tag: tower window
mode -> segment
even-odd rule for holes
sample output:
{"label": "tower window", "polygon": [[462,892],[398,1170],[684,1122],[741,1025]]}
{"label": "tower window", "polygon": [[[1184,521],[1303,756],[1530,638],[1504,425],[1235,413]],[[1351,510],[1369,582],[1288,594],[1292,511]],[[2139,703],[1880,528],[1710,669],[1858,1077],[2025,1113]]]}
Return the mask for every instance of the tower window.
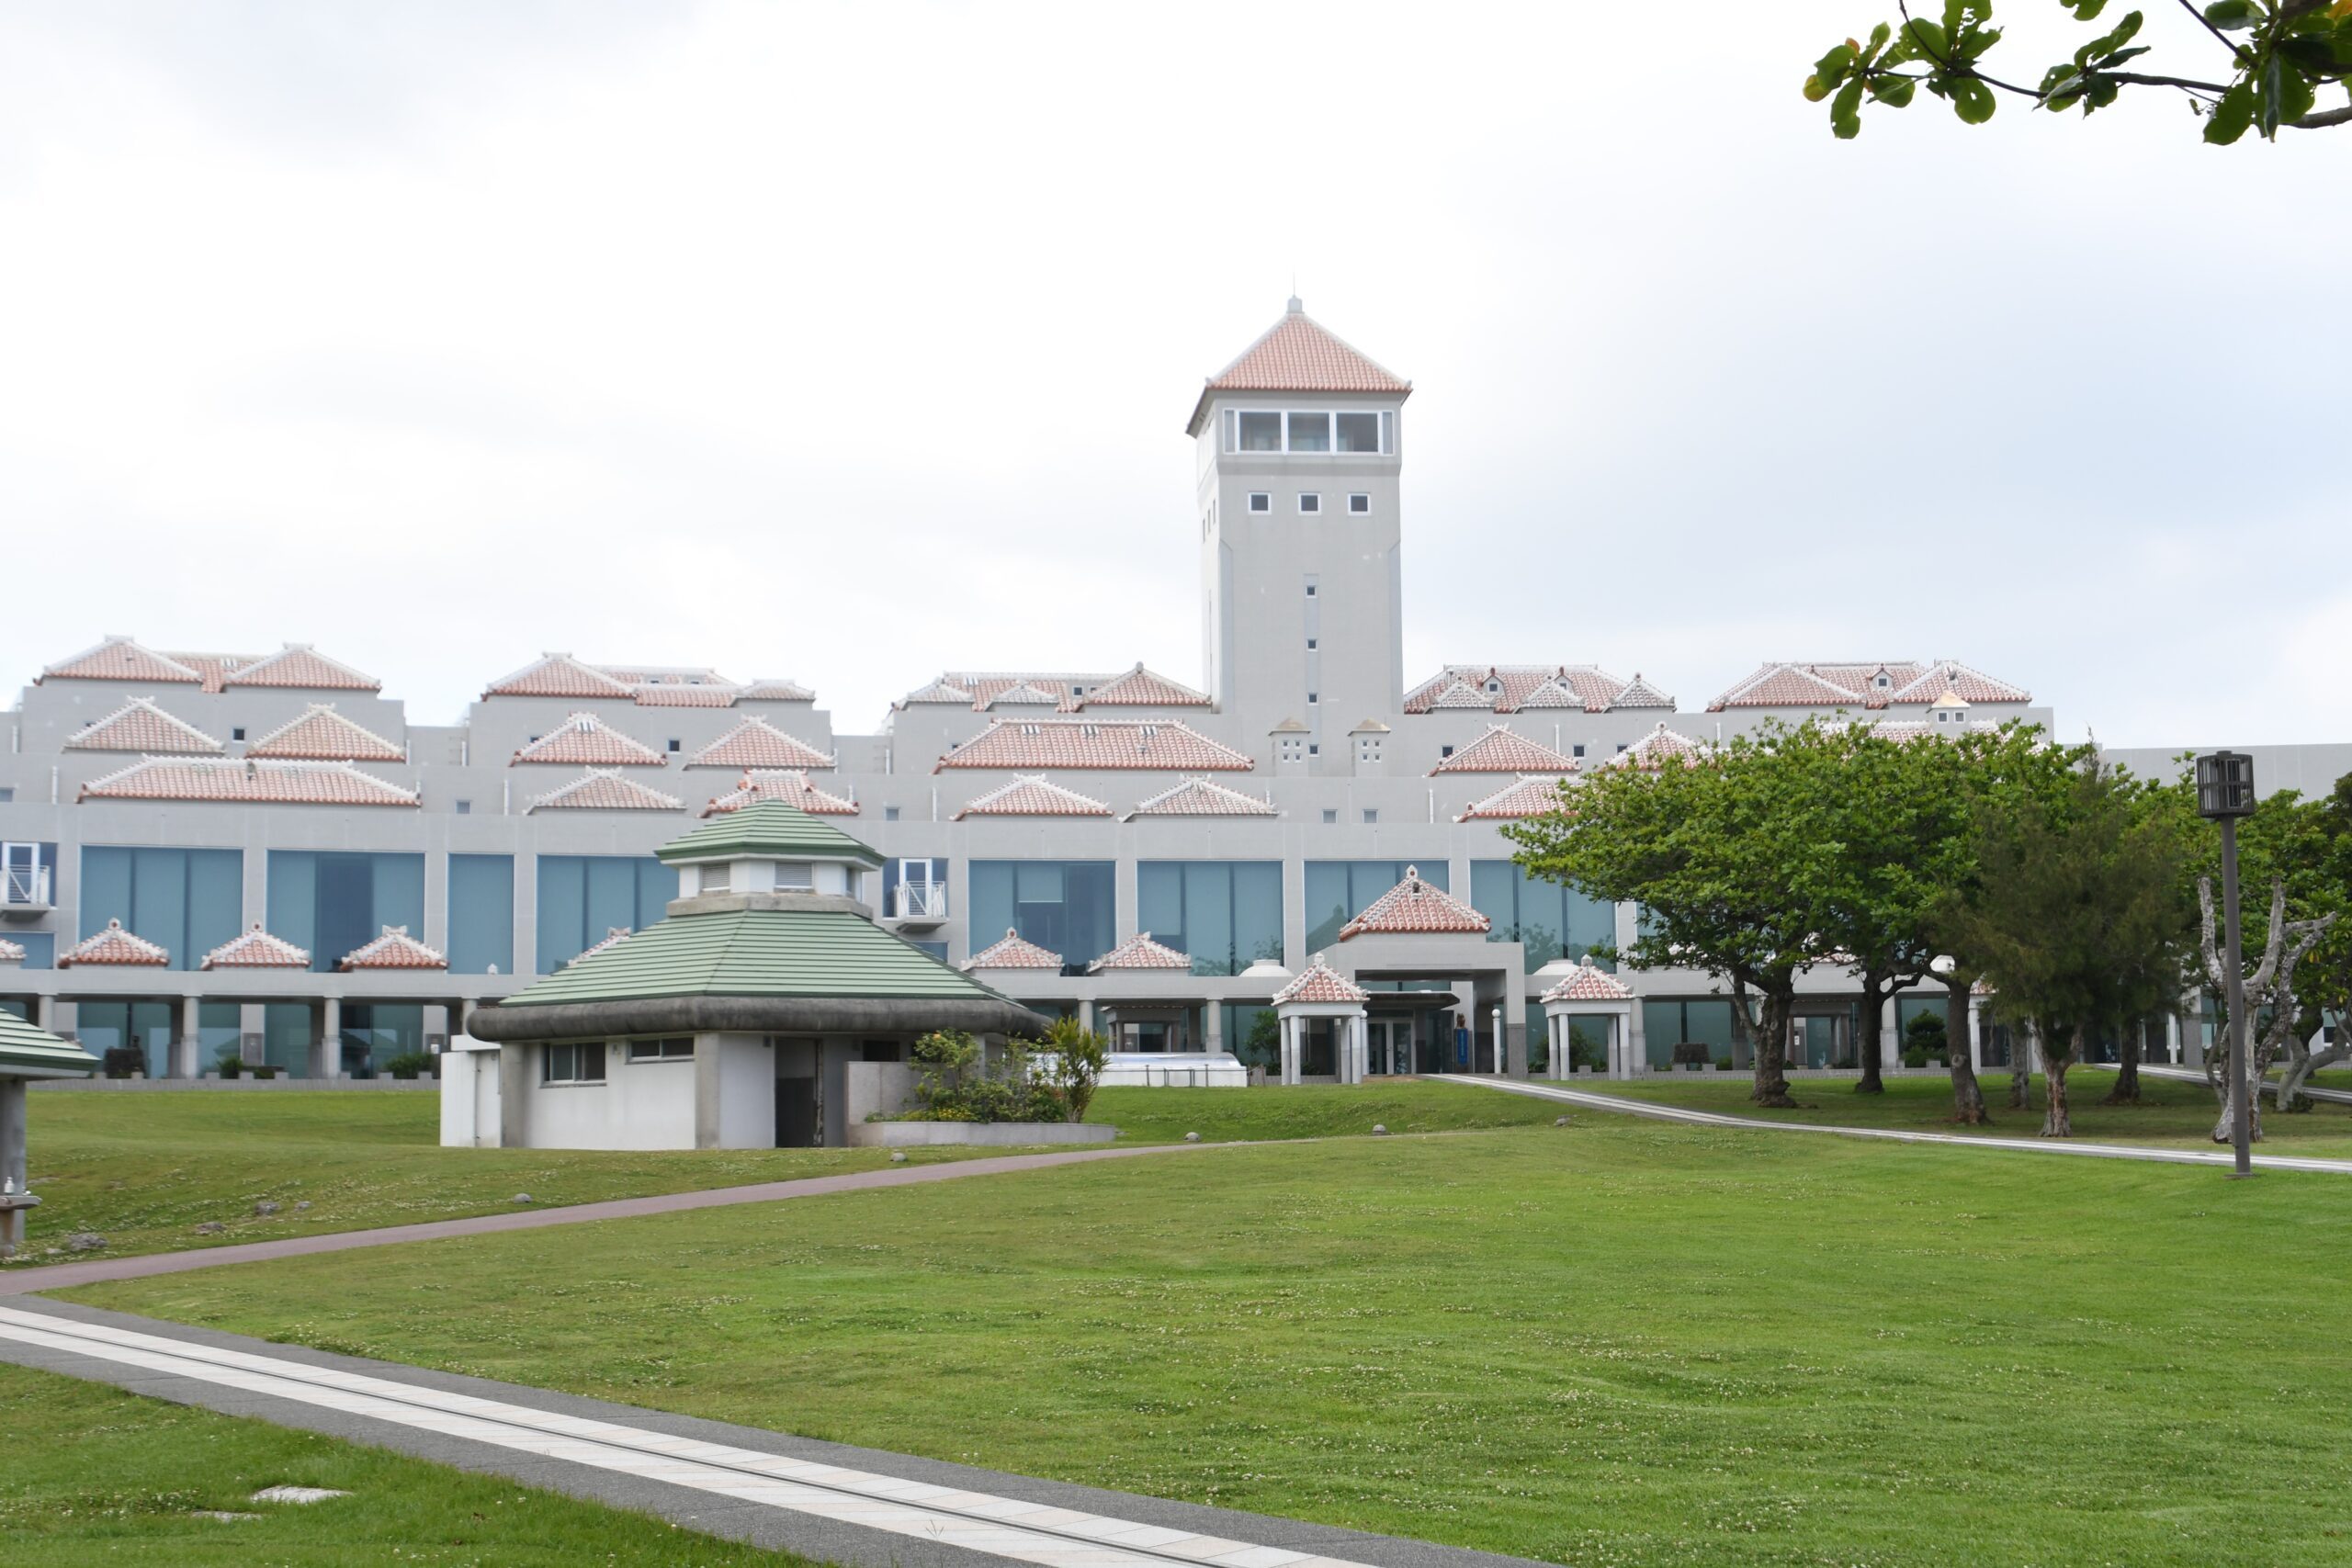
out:
{"label": "tower window", "polygon": [[1449,759],[1455,754],[1455,747],[1452,745],[1445,745],[1441,747],[1441,760]]}
{"label": "tower window", "polygon": [[1307,752],[1310,757],[1319,756],[1319,744],[1310,743],[1307,748]]}
{"label": "tower window", "polygon": [[1294,412],[1287,414],[1288,429],[1287,449],[1293,453],[1331,451],[1331,415],[1324,412]]}
{"label": "tower window", "polygon": [[1319,693],[1310,691],[1306,695],[1306,701],[1311,705],[1317,705],[1319,701]]}
{"label": "tower window", "polygon": [[1348,513],[1353,515],[1368,515],[1370,512],[1370,496],[1366,493],[1357,492],[1348,495]]}
{"label": "tower window", "polygon": [[1238,416],[1238,441],[1235,449],[1245,452],[1278,452],[1283,448],[1283,414],[1276,412],[1241,412]]}
{"label": "tower window", "polygon": [[1338,821],[1339,814],[1337,808],[1324,808],[1321,813],[1321,819],[1324,824],[1335,826]]}
{"label": "tower window", "polygon": [[1310,637],[1306,641],[1306,649],[1311,651],[1316,650],[1318,645],[1318,639]]}
{"label": "tower window", "polygon": [[673,754],[679,753],[682,750],[682,741],[675,738],[672,738],[667,740],[667,751]]}
{"label": "tower window", "polygon": [[1364,808],[1362,814],[1363,822],[1366,825],[1376,825],[1378,821],[1378,811],[1374,808]]}
{"label": "tower window", "polygon": [[1312,581],[1306,585],[1306,596],[1312,598],[1317,596],[1317,585]]}
{"label": "tower window", "polygon": [[1316,514],[1320,513],[1320,495],[1317,492],[1301,492],[1298,497],[1298,510],[1301,514]]}
{"label": "tower window", "polygon": [[1252,513],[1267,513],[1271,512],[1271,492],[1250,492],[1248,496],[1248,511]]}
{"label": "tower window", "polygon": [[1371,412],[1337,413],[1334,420],[1337,432],[1335,450],[1344,453],[1377,454],[1381,449],[1380,434],[1380,414]]}
{"label": "tower window", "polygon": [[246,729],[243,727],[236,727],[232,728],[232,740],[236,741],[243,741],[246,739]]}
{"label": "tower window", "polygon": [[1571,754],[1573,758],[1582,759],[1586,754],[1586,747],[1580,743],[1573,746]]}

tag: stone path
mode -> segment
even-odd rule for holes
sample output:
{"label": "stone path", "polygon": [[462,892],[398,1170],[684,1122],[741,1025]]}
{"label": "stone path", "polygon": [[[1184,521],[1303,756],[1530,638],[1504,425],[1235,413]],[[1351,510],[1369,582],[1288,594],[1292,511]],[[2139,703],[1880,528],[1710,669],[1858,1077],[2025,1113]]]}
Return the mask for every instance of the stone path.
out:
{"label": "stone path", "polygon": [[1521,1568],[1522,1560],[921,1460],[378,1361],[365,1360],[48,1301],[28,1301],[0,1308],[0,1359],[113,1384],[132,1392],[320,1432],[664,1517],[685,1528],[861,1568],[971,1568],[1005,1563],[1084,1568]]}
{"label": "stone path", "polygon": [[[1443,1080],[1549,1100],[1566,1105],[1690,1124],[1736,1129],[1819,1134],[1916,1144],[1932,1144],[1986,1150],[2163,1163],[2233,1167],[2232,1152],[2175,1149],[2090,1143],[2069,1139],[2020,1139],[1775,1121],[1729,1115],[1628,1098],[1560,1087],[1552,1083],[1445,1074]],[[2256,1154],[2252,1160],[2256,1168],[2352,1175],[2352,1160]]]}
{"label": "stone path", "polygon": [[[2143,1075],[2174,1081],[2184,1081],[2204,1084],[2208,1081],[2203,1069],[2168,1065],[2143,1064],[2140,1069]],[[2352,1105],[2352,1092],[2307,1085],[2302,1092],[2314,1100]],[[2280,1085],[2276,1080],[2266,1081],[2265,1089],[2275,1098]]]}
{"label": "stone path", "polygon": [[463,1218],[121,1258],[97,1258],[49,1265],[16,1265],[0,1271],[0,1296],[235,1264],[407,1243],[823,1195],[1219,1146],[1179,1144],[1137,1145],[966,1159],[556,1207],[523,1209]]}

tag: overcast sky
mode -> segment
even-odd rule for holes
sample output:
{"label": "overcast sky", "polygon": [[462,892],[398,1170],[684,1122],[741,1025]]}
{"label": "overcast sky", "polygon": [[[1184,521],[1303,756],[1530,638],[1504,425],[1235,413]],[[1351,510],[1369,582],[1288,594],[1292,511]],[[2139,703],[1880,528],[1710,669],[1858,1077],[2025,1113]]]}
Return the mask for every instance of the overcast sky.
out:
{"label": "overcast sky", "polygon": [[[2211,151],[2174,99],[2061,123],[2015,109],[1972,131],[1928,100],[1841,145],[1796,91],[1811,58],[1893,2],[1624,6],[907,7],[749,5],[82,4],[0,11],[0,690],[115,631],[160,648],[254,652],[303,640],[380,675],[419,724],[451,722],[485,682],[547,650],[803,679],[852,732],[943,668],[1154,668],[1201,678],[1188,412],[1201,383],[1278,317],[1295,279],[1310,313],[1417,385],[1406,415],[1408,681],[1445,661],[1589,661],[1652,680],[1694,709],[1763,659],[1956,658],[2030,687],[2070,736],[2135,746],[2352,739],[2352,473],[2341,414],[2352,130]],[[2011,19],[2011,74],[2030,79],[2086,34],[2045,2]]]}

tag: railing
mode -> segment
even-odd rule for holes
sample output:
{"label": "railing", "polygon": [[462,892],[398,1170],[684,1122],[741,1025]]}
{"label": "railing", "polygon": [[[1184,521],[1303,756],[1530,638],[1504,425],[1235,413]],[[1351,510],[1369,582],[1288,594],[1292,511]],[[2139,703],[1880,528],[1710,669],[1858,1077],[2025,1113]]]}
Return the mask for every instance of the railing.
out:
{"label": "railing", "polygon": [[899,884],[892,892],[893,919],[943,920],[947,915],[947,889],[944,883],[910,883]]}
{"label": "railing", "polygon": [[47,907],[51,905],[51,868],[43,866],[8,868],[0,881],[0,901],[6,904]]}

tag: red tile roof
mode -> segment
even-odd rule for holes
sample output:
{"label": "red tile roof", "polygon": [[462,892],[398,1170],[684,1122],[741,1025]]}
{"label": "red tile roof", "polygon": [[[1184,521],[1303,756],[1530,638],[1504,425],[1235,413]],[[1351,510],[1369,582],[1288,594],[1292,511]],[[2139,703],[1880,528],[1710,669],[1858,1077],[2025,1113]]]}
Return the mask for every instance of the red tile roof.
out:
{"label": "red tile roof", "polygon": [[1696,764],[1708,750],[1702,744],[1670,729],[1661,721],[1649,732],[1633,743],[1623,751],[1605,760],[1603,766],[1629,766],[1654,772],[1669,761],[1680,761],[1687,766]]}
{"label": "red tile roof", "polygon": [[380,692],[381,682],[373,677],[317,652],[311,645],[288,644],[278,652],[246,662],[223,676],[222,685]]}
{"label": "red tile roof", "polygon": [[1081,697],[1064,698],[1060,705],[1065,712],[1106,705],[1208,706],[1212,701],[1207,694],[1155,673],[1139,662],[1129,671],[1103,682]]}
{"label": "red tile roof", "polygon": [[632,686],[579,660],[567,653],[544,653],[540,660],[491,683],[483,696],[539,696],[600,698],[633,698]]}
{"label": "red tile roof", "polygon": [[121,708],[79,730],[62,743],[62,750],[130,751],[151,754],[220,754],[221,744],[187,722],[160,709],[149,697],[133,697]]}
{"label": "red tile roof", "polygon": [[160,967],[169,964],[167,950],[124,929],[119,919],[109,919],[107,927],[78,943],[56,959],[59,968],[85,964]]}
{"label": "red tile roof", "polygon": [[229,678],[254,661],[252,656],[172,650],[163,656],[196,671],[202,677],[202,690],[209,694],[218,694],[224,690]]}
{"label": "red tile roof", "polygon": [[1198,434],[1211,394],[1223,391],[1242,391],[1410,394],[1411,385],[1360,352],[1306,315],[1299,299],[1293,298],[1284,316],[1217,375],[1209,378],[1187,427],[1188,434]]}
{"label": "red tile roof", "polygon": [[1472,773],[1550,773],[1557,777],[1577,771],[1577,761],[1501,726],[1491,726],[1486,734],[1438,763],[1430,775]]}
{"label": "red tile roof", "polygon": [[995,720],[988,729],[948,752],[933,770],[979,768],[1031,770],[1051,768],[1080,771],[1146,770],[1246,771],[1254,767],[1254,760],[1176,721],[1042,719]]}
{"label": "red tile roof", "polygon": [[977,797],[954,813],[951,820],[960,820],[969,816],[1000,816],[1109,817],[1113,812],[1105,803],[1053,784],[1040,775],[1019,778]]}
{"label": "red tile roof", "polygon": [[666,756],[650,746],[616,729],[593,712],[577,712],[567,716],[560,725],[516,750],[509,765],[552,764],[615,767],[623,766],[666,766]]}
{"label": "red tile roof", "polygon": [[1541,1000],[1545,1003],[1577,1000],[1595,1001],[1621,1001],[1632,999],[1634,993],[1614,976],[1588,963],[1579,963],[1576,967],[1543,994]]}
{"label": "red tile roof", "polygon": [[615,947],[633,934],[631,928],[626,927],[608,928],[607,935],[582,951],[565,964],[575,964]]}
{"label": "red tile roof", "polygon": [[1303,971],[1272,997],[1275,1007],[1294,1003],[1320,1004],[1362,1004],[1369,1000],[1369,993],[1351,980],[1331,969],[1322,954],[1317,953]]}
{"label": "red tile roof", "polygon": [[1153,940],[1149,931],[1144,931],[1089,964],[1086,972],[1095,974],[1109,970],[1191,970],[1189,956]]}
{"label": "red tile roof", "polygon": [[525,814],[548,809],[676,810],[683,808],[684,801],[622,775],[618,771],[590,768],[578,778],[551,792],[535,796]]}
{"label": "red tile roof", "polygon": [[731,707],[740,694],[735,687],[681,683],[647,683],[635,687],[632,699],[640,706],[676,707]]}
{"label": "red tile roof", "polygon": [[1484,706],[1503,714],[1531,709],[1566,708],[1598,713],[1630,707],[1673,707],[1674,700],[1649,684],[1638,672],[1630,682],[1591,665],[1454,665],[1447,666],[1408,694],[1402,705],[1406,714]]}
{"label": "red tile roof", "polygon": [[258,921],[246,931],[209,952],[201,962],[199,969],[250,968],[308,969],[311,960],[311,953],[270,933]]}
{"label": "red tile roof", "polygon": [[405,761],[405,749],[340,715],[332,705],[312,705],[300,716],[266,735],[246,749],[248,757],[350,761]]}
{"label": "red tile roof", "polygon": [[733,791],[712,799],[700,815],[706,818],[732,811],[768,800],[782,800],[813,815],[858,815],[861,807],[853,800],[816,788],[802,771],[792,770],[748,770]]}
{"label": "red tile roof", "polygon": [[1004,937],[982,951],[972,955],[962,967],[967,971],[985,968],[1035,970],[1057,972],[1063,967],[1063,957],[1019,937],[1016,931],[1009,928]]}
{"label": "red tile roof", "polygon": [[1455,820],[1521,818],[1547,814],[1561,809],[1564,804],[1559,775],[1540,775],[1522,778],[1468,807]]}
{"label": "red tile roof", "polygon": [[813,690],[795,681],[775,678],[754,678],[741,688],[739,694],[740,700],[787,701],[814,703],[815,695]]}
{"label": "red tile roof", "polygon": [[419,793],[360,771],[351,763],[242,759],[201,760],[148,758],[119,772],[83,784],[76,800],[108,799],[178,800],[248,804],[414,807],[420,804]]}
{"label": "red tile roof", "polygon": [[1707,708],[1713,712],[1736,707],[1879,708],[1894,704],[1928,705],[1948,690],[1972,703],[2022,704],[2030,702],[2030,693],[1950,660],[1923,664],[1917,661],[1799,663],[1770,662],[1718,696]]}
{"label": "red tile roof", "polygon": [[344,956],[337,964],[338,971],[378,969],[424,970],[447,968],[444,954],[410,937],[406,926],[385,926],[381,935]]}
{"label": "red tile roof", "polygon": [[1488,918],[1445,892],[1421,881],[1415,867],[1408,867],[1405,880],[1379,897],[1341,929],[1339,939],[1343,942],[1363,934],[1484,933],[1491,929]]}
{"label": "red tile roof", "polygon": [[188,664],[141,647],[127,637],[110,636],[100,644],[45,668],[34,682],[37,685],[51,678],[131,681],[152,683],[204,683],[204,673]]}
{"label": "red tile roof", "polygon": [[759,717],[748,718],[694,755],[685,766],[805,770],[831,770],[837,760]]}
{"label": "red tile roof", "polygon": [[1126,815],[1128,819],[1142,816],[1273,816],[1280,814],[1270,800],[1250,795],[1204,778],[1192,778],[1141,802]]}

